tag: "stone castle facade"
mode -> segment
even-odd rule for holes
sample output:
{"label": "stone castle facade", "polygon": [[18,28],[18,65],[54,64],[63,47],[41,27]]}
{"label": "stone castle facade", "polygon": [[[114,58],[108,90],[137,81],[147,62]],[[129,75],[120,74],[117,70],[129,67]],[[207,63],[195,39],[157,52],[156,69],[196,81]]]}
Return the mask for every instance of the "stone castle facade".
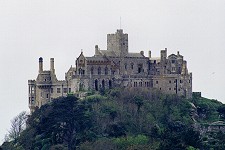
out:
{"label": "stone castle facade", "polygon": [[95,49],[95,55],[91,57],[86,57],[82,52],[76,60],[75,67],[71,67],[65,75],[65,80],[58,80],[55,73],[54,64],[54,58],[50,58],[50,70],[43,70],[43,58],[39,57],[39,72],[36,80],[28,80],[29,90],[29,107],[31,111],[34,111],[35,107],[39,107],[44,104],[49,102],[53,99],[61,96],[65,96],[70,93],[70,94],[83,93],[80,91],[94,90],[98,91],[104,89],[109,89],[115,87],[117,87],[148,88],[150,93],[152,88],[156,88],[166,94],[176,94],[188,98],[192,97],[192,73],[189,73],[187,67],[187,63],[179,52],[167,56],[167,49],[161,50],[160,57],[151,57],[151,51],[149,51],[148,57],[145,56],[143,51],[136,53],[130,53],[128,50],[128,34],[123,33],[123,29],[119,29],[115,34],[107,34],[107,50],[101,50],[96,44]]}

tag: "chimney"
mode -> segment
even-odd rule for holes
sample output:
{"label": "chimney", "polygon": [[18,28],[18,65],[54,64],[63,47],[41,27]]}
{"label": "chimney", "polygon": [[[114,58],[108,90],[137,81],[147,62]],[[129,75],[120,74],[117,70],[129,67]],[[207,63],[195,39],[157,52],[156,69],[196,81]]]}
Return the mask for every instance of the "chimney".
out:
{"label": "chimney", "polygon": [[151,51],[149,51],[149,60],[151,57]]}
{"label": "chimney", "polygon": [[143,57],[144,55],[144,51],[140,51],[140,53]]}
{"label": "chimney", "polygon": [[99,50],[98,45],[95,45],[95,55],[98,56],[99,54],[98,48]]}
{"label": "chimney", "polygon": [[41,56],[39,59],[39,73],[42,73],[43,71],[43,58]]}
{"label": "chimney", "polygon": [[55,73],[54,64],[54,58],[50,58],[50,71],[53,73]]}

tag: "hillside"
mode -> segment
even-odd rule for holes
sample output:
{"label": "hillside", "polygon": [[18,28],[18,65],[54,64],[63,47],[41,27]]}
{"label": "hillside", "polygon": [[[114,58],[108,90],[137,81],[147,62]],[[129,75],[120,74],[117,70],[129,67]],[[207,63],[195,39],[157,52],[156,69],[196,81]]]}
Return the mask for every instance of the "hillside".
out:
{"label": "hillside", "polygon": [[28,117],[26,129],[22,131],[19,136],[4,143],[1,147],[2,150],[8,149],[25,150],[29,149],[40,150],[72,149],[87,150],[100,150],[111,149],[115,150],[120,149],[132,150],[137,149],[150,150],[163,149],[161,150],[172,149],[188,149],[186,150],[202,149],[206,150],[211,148],[218,149],[224,149],[224,133],[217,131],[212,132],[207,130],[211,123],[224,119],[225,113],[224,105],[216,100],[211,100],[194,95],[192,99],[187,99],[173,95],[164,95],[157,90],[149,91],[142,89],[114,89],[107,91],[102,91],[99,93],[89,92],[87,97],[81,99],[71,96],[59,98],[35,111],[32,115]]}

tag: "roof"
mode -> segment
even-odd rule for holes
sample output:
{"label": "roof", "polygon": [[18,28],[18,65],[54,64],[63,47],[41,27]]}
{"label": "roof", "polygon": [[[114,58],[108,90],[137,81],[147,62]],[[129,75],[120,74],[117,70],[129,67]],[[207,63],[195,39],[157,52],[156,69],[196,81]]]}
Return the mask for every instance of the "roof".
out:
{"label": "roof", "polygon": [[111,56],[116,56],[115,52],[114,51],[106,50],[99,50],[99,51],[102,55]]}
{"label": "roof", "polygon": [[87,57],[85,58],[89,61],[107,61],[107,59],[103,57]]}
{"label": "roof", "polygon": [[142,54],[138,53],[128,53],[127,57],[144,57]]}

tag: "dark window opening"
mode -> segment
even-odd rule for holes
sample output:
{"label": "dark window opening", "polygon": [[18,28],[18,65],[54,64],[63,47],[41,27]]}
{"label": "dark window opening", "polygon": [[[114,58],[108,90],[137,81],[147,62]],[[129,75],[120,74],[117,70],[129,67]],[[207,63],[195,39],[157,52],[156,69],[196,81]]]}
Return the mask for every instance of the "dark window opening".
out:
{"label": "dark window opening", "polygon": [[105,75],[108,75],[108,68],[106,66],[105,71]]}
{"label": "dark window opening", "polygon": [[96,78],[95,83],[95,90],[98,91],[98,80]]}
{"label": "dark window opening", "polygon": [[99,66],[98,71],[98,75],[101,75],[101,68]]}
{"label": "dark window opening", "polygon": [[60,93],[60,88],[57,88],[57,93]]}
{"label": "dark window opening", "polygon": [[134,67],[134,64],[132,62],[131,64],[131,68],[133,71]]}
{"label": "dark window opening", "polygon": [[102,88],[105,89],[105,82],[106,81],[102,80]]}
{"label": "dark window opening", "polygon": [[112,82],[113,81],[109,80],[109,87],[111,90],[112,86]]}

